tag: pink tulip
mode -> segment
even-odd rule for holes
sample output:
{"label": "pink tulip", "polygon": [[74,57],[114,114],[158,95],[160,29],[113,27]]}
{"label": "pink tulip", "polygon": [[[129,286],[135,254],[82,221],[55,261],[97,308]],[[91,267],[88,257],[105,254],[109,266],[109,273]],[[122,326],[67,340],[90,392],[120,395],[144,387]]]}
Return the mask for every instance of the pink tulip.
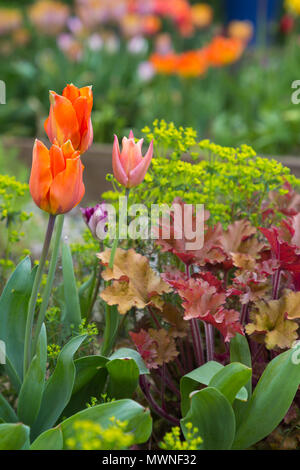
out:
{"label": "pink tulip", "polygon": [[135,187],[143,181],[149,167],[153,154],[153,141],[151,141],[150,146],[144,158],[142,155],[143,138],[136,143],[135,142],[134,136],[132,131],[130,131],[129,138],[124,137],[122,141],[122,152],[120,152],[119,144],[117,136],[115,135],[112,158],[113,173],[118,182],[127,188]]}

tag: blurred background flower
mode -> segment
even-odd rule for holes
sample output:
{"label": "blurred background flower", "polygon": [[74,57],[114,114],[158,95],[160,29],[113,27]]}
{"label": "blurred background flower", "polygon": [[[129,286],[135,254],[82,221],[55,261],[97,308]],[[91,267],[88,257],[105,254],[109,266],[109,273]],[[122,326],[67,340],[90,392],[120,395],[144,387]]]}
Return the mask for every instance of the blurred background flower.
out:
{"label": "blurred background flower", "polygon": [[300,110],[291,103],[291,84],[298,76],[298,66],[300,58],[300,0],[247,0],[240,2],[233,0],[208,0],[204,2],[193,0],[25,0],[20,7],[20,2],[0,0],[0,39],[1,79],[8,83],[6,105],[0,107],[0,123],[2,135],[11,135],[15,137],[31,137],[41,134],[48,104],[47,89],[62,91],[67,81],[81,87],[93,82],[95,95],[94,126],[96,142],[112,142],[113,132],[126,135],[131,128],[136,132],[142,127],[157,118],[196,128],[201,136],[211,138],[224,145],[252,144],[258,151],[266,153],[296,153],[300,146]]}

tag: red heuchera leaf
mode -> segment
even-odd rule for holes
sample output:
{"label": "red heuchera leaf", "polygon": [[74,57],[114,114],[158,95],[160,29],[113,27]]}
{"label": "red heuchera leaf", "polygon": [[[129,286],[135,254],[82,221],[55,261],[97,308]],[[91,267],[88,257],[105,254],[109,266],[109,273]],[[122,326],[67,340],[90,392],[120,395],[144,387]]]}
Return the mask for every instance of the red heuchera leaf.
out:
{"label": "red heuchera leaf", "polygon": [[280,268],[294,273],[300,272],[300,256],[297,251],[297,247],[286,242],[281,239],[279,232],[277,227],[271,227],[270,229],[264,228],[259,228],[259,229],[267,239],[271,247],[271,251],[280,265]]}
{"label": "red heuchera leaf", "polygon": [[242,326],[240,322],[240,313],[237,311],[232,309],[228,310],[224,308],[221,308],[213,315],[209,313],[202,319],[211,324],[220,331],[224,338],[224,342],[228,342],[238,333],[244,335],[244,331]]}
{"label": "red heuchera leaf", "polygon": [[244,219],[236,221],[228,226],[227,230],[223,232],[221,239],[223,250],[228,254],[241,252],[242,244],[246,239],[253,236],[256,232],[256,228],[252,226],[249,221]]}
{"label": "red heuchera leaf", "polygon": [[148,368],[152,368],[155,367],[156,363],[155,361],[156,353],[155,345],[153,344],[153,340],[148,333],[148,332],[142,329],[137,333],[129,332],[131,338],[135,345],[137,350],[141,356]]}
{"label": "red heuchera leaf", "polygon": [[226,260],[226,256],[222,247],[221,244],[222,227],[220,222],[213,227],[208,227],[204,235],[204,245],[202,249],[195,251],[195,263],[200,266],[204,266],[207,264],[219,264]]}
{"label": "red heuchera leaf", "polygon": [[216,287],[201,279],[194,279],[192,278],[186,281],[174,281],[171,285],[176,288],[179,295],[183,300],[183,304],[182,305],[185,311],[184,319],[187,320],[194,318],[202,318],[209,313],[215,313],[220,306],[224,304],[226,300],[226,296],[224,292],[218,293]]}
{"label": "red heuchera leaf", "polygon": [[146,331],[142,329],[138,333],[130,332],[130,335],[138,351],[149,369],[155,369],[175,359],[178,354],[174,338],[164,329],[162,328],[158,330],[150,329]]}

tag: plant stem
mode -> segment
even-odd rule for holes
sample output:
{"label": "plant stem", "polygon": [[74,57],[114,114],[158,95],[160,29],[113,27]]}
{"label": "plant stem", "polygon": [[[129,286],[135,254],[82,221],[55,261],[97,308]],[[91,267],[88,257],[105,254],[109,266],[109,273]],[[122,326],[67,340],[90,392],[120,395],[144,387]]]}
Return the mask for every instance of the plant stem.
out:
{"label": "plant stem", "polygon": [[207,361],[212,361],[214,358],[214,339],[213,326],[204,322],[205,331],[206,339],[206,345]]}
{"label": "plant stem", "polygon": [[179,426],[180,424],[180,420],[170,415],[158,405],[152,396],[149,389],[150,385],[147,381],[144,375],[140,375],[139,383],[142,391],[153,410],[154,412],[168,421],[172,424]]}
{"label": "plant stem", "polygon": [[[195,353],[198,367],[204,364],[204,360],[203,349],[201,334],[199,327],[199,324],[197,318],[194,318],[190,320],[190,325]],[[186,267],[186,274],[188,279],[190,279],[190,268],[187,264]]]}
{"label": "plant stem", "polygon": [[[105,327],[103,344],[101,350],[101,354],[108,355],[113,347],[116,335],[112,329],[113,323],[116,328],[116,323],[119,323],[119,319],[120,318],[115,318],[115,314],[110,306],[106,304],[106,314]],[[116,252],[118,245],[118,236],[114,240],[112,245],[109,263],[109,268],[113,270],[114,261]],[[128,199],[129,193],[129,188],[126,188],[125,195]],[[112,315],[114,315],[114,321],[112,321]],[[116,313],[119,317],[118,312]]]}
{"label": "plant stem", "polygon": [[248,307],[249,303],[247,303],[242,305],[241,318],[240,320],[242,325],[244,325],[246,323],[247,319]]}
{"label": "plant stem", "polygon": [[91,314],[92,314],[93,308],[97,299],[101,282],[101,278],[102,266],[100,262],[99,264],[99,268],[97,274],[96,273],[97,279],[96,284],[94,289],[93,296],[86,314],[87,323],[89,322]]}
{"label": "plant stem", "polygon": [[197,364],[198,367],[204,364],[204,360],[203,349],[202,340],[198,322],[199,321],[195,318],[194,318],[190,320],[190,324],[193,342],[194,348],[195,348],[195,352]]}
{"label": "plant stem", "polygon": [[274,300],[277,300],[278,298],[280,283],[281,272],[281,268],[278,268],[273,277],[273,290],[272,295]]}
{"label": "plant stem", "polygon": [[42,302],[37,320],[33,342],[32,353],[32,357],[37,349],[36,348],[40,332],[46,313],[48,307],[53,284],[55,275],[58,258],[59,254],[59,250],[61,237],[64,221],[64,215],[59,215],[57,218],[56,229],[55,233],[53,249],[50,263],[49,268],[48,275]]}
{"label": "plant stem", "polygon": [[24,368],[23,366],[24,378],[27,371],[31,361],[32,331],[34,319],[36,303],[39,289],[42,277],[43,271],[47,257],[54,228],[56,217],[55,215],[50,214],[46,233],[43,247],[37,271],[35,277],[32,291],[31,296],[29,301],[27,318],[26,323],[25,335],[24,348]]}

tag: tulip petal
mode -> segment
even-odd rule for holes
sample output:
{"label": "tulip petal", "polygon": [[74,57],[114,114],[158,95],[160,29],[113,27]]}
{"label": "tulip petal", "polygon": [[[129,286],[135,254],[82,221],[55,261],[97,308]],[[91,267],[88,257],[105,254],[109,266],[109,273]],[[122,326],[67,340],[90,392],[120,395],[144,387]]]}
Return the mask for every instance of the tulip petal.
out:
{"label": "tulip petal", "polygon": [[79,157],[75,158],[69,159],[66,160],[66,166],[65,170],[57,175],[53,181],[50,190],[50,200],[51,210],[53,214],[63,214],[70,211],[74,207],[79,204],[85,192],[85,188],[82,180],[83,166]]}
{"label": "tulip petal", "polygon": [[77,149],[80,143],[80,138],[79,127],[76,113],[70,100],[63,96],[58,95],[54,92],[50,92],[50,104],[51,102],[49,117],[45,122],[45,130],[51,142],[53,143],[55,138],[57,139],[59,145],[61,145],[70,139],[72,142],[74,148]]}
{"label": "tulip petal", "polygon": [[51,170],[50,157],[49,151],[45,145],[40,141],[36,139],[33,150],[33,155],[32,166],[29,185],[31,195],[34,201],[42,210],[49,211],[49,190],[53,179]]}
{"label": "tulip petal", "polygon": [[73,103],[80,95],[80,92],[76,86],[72,84],[68,84],[64,89],[62,95],[68,99]]}
{"label": "tulip petal", "polygon": [[50,158],[50,165],[53,179],[54,179],[56,175],[64,170],[66,165],[64,155],[61,148],[57,145],[52,145],[49,152]]}
{"label": "tulip petal", "polygon": [[91,113],[93,105],[93,97],[92,86],[87,86],[79,89],[80,95],[81,96],[86,98],[88,106],[88,110],[89,114]]}
{"label": "tulip petal", "polygon": [[130,172],[129,177],[129,186],[127,187],[132,187],[136,186],[142,182],[143,181],[148,169],[152,159],[153,155],[153,141],[151,141],[149,148],[145,156],[139,164]]}
{"label": "tulip petal", "polygon": [[113,171],[114,175],[118,182],[124,186],[127,186],[128,182],[128,178],[125,172],[120,159],[120,151],[118,139],[116,135],[114,137],[113,151],[112,154],[112,161]]}
{"label": "tulip petal", "polygon": [[87,150],[89,149],[93,142],[93,128],[91,119],[89,119],[89,121],[88,126],[86,130],[83,134],[82,136],[80,148],[80,152],[83,153]]}
{"label": "tulip petal", "polygon": [[126,174],[129,175],[132,170],[141,162],[143,158],[142,155],[140,142],[136,144],[133,138],[127,139],[125,136],[122,141],[122,151],[120,156],[120,160]]}

